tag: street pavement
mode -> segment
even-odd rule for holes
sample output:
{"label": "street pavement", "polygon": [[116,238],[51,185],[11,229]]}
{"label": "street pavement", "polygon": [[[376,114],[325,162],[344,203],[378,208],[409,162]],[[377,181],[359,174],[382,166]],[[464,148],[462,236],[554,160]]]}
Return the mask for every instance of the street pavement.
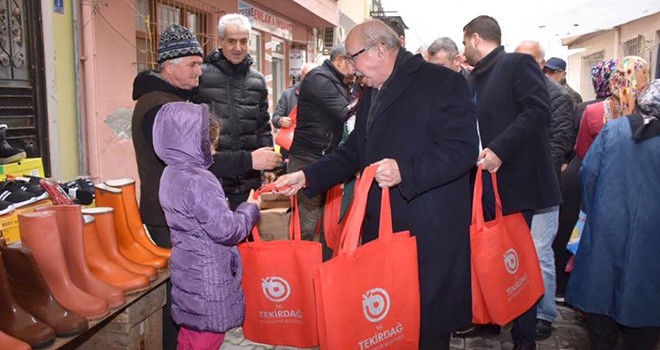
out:
{"label": "street pavement", "polygon": [[[553,325],[554,329],[552,336],[545,340],[537,342],[537,349],[542,350],[549,350],[553,349],[562,350],[585,350],[589,349],[589,342],[584,322],[584,318],[570,308],[565,306],[558,306],[558,318]],[[452,338],[450,346],[451,349],[486,349],[509,350],[513,348],[509,330],[509,327],[505,327],[499,336],[479,337],[466,339]],[[299,350],[299,348],[280,346],[276,346],[254,343],[244,338],[241,329],[239,328],[227,332],[225,340],[220,350]],[[618,349],[624,349],[621,340]],[[660,343],[655,349],[660,350]]]}

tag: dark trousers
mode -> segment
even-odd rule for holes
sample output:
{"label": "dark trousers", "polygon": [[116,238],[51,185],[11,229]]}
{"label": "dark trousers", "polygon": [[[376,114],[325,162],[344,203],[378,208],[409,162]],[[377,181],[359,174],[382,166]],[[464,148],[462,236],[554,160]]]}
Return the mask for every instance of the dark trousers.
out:
{"label": "dark trousers", "polygon": [[[515,345],[528,345],[535,344],[536,336],[536,304],[513,321],[513,327],[511,330],[512,340]],[[483,178],[483,198],[484,220],[489,221],[495,219],[495,199],[492,185],[492,181],[489,173],[485,171]],[[526,210],[521,212],[530,228],[533,215],[533,210]]]}
{"label": "dark trousers", "polygon": [[570,236],[578,218],[580,207],[580,192],[578,175],[582,162],[576,155],[571,161],[566,169],[561,173],[560,180],[563,202],[560,206],[559,221],[558,231],[552,246],[555,257],[556,279],[556,294],[561,296],[565,295],[566,288],[568,283],[569,273],[565,272],[566,265],[571,255],[566,248]]}
{"label": "dark trousers", "polygon": [[587,327],[589,336],[591,343],[591,349],[596,350],[610,350],[616,348],[617,343],[620,332],[623,332],[624,338],[624,348],[628,350],[653,350],[657,346],[660,333],[660,328],[656,327],[633,328],[622,326],[612,319],[604,315],[598,314],[588,314]]}
{"label": "dark trousers", "polygon": [[[307,196],[303,191],[299,191],[297,195],[297,200],[301,226],[302,240],[313,240],[316,232],[317,226],[321,222],[323,209],[325,201],[325,195],[319,195],[312,197]],[[316,160],[315,158],[296,155],[290,155],[288,167],[288,174],[302,169]]]}
{"label": "dark trousers", "polygon": [[450,333],[440,338],[434,340],[420,341],[419,348],[421,350],[449,350],[450,340]]}
{"label": "dark trousers", "polygon": [[[163,308],[162,319],[162,333],[163,350],[177,350],[178,327],[174,322],[171,316],[171,291],[172,285],[169,279],[166,283],[167,300]],[[157,245],[164,248],[171,248],[170,232],[168,227],[147,225],[147,228],[152,238]]]}

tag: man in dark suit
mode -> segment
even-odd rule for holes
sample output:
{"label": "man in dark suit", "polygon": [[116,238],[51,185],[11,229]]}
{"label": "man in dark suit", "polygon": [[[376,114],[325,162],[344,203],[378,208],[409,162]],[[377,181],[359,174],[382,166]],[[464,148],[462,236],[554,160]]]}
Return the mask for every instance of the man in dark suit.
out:
{"label": "man in dark suit", "polygon": [[[498,175],[498,186],[505,215],[520,212],[530,225],[533,211],[558,205],[561,199],[557,178],[553,168],[549,145],[548,126],[551,117],[550,100],[541,70],[531,56],[519,53],[506,53],[501,45],[501,30],[496,20],[488,16],[478,16],[464,27],[465,55],[469,64],[474,66],[468,81],[473,97],[476,102],[481,151],[478,160],[485,170]],[[515,320],[511,331],[515,349],[535,349],[536,325],[536,305]],[[487,220],[494,218],[494,201],[489,176],[484,176],[484,213]]]}
{"label": "man in dark suit", "polygon": [[[460,74],[443,67],[426,62],[420,55],[414,55],[402,48],[399,36],[381,21],[373,20],[358,25],[349,32],[346,41],[347,57],[356,76],[361,77],[365,87],[357,109],[355,129],[344,144],[330,154],[296,172],[280,177],[276,183],[279,188],[290,185],[283,193],[292,194],[306,185],[306,194],[311,195],[321,193],[372,163],[378,164],[376,179],[379,187],[390,187],[394,231],[409,230],[417,239],[421,304],[421,322],[420,349],[448,349],[451,331],[471,321],[469,230],[471,216],[469,171],[474,165],[478,154],[474,107],[465,80]],[[365,243],[377,238],[381,191],[375,184],[370,190],[362,237]]]}

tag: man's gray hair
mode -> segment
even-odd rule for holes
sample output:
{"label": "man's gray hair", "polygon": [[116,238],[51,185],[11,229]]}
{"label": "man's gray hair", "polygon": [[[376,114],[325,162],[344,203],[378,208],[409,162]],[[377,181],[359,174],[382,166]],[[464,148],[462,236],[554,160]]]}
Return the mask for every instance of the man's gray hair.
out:
{"label": "man's gray hair", "polygon": [[363,29],[361,32],[360,38],[361,42],[367,45],[373,43],[381,43],[388,49],[402,48],[401,39],[394,30],[381,20],[369,20],[363,24]]}
{"label": "man's gray hair", "polygon": [[159,64],[158,63],[158,67],[159,71],[162,71],[167,64],[172,64],[176,65],[180,63],[182,61],[183,57],[180,57],[176,58],[164,61]]}
{"label": "man's gray hair", "polygon": [[240,14],[232,13],[230,14],[226,14],[221,17],[218,23],[217,31],[220,39],[224,39],[226,34],[226,28],[230,25],[238,26],[240,29],[248,32],[248,36],[250,35],[252,27],[250,21],[246,16]]}
{"label": "man's gray hair", "polygon": [[435,40],[427,49],[428,55],[434,55],[439,52],[443,51],[448,53],[452,58],[457,56],[460,53],[456,44],[451,38],[447,37],[442,37]]}
{"label": "man's gray hair", "polygon": [[346,50],[345,45],[342,41],[341,43],[339,43],[334,47],[333,48],[330,53],[330,61],[335,61],[338,57],[342,56],[346,56],[347,54]]}

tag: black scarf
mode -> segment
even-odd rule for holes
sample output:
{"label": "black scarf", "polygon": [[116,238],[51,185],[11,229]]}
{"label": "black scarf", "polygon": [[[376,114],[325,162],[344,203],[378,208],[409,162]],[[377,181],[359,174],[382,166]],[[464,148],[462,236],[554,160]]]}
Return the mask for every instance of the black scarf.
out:
{"label": "black scarf", "polygon": [[651,118],[650,121],[645,123],[643,116],[639,114],[633,114],[626,117],[629,121],[634,140],[637,143],[650,138],[660,135],[660,121],[656,118]]}

